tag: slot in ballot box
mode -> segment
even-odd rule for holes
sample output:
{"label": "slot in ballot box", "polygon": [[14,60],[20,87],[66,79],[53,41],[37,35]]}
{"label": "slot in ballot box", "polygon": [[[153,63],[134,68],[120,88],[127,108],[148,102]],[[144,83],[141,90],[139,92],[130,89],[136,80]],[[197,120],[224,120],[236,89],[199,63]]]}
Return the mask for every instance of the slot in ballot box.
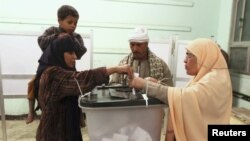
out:
{"label": "slot in ballot box", "polygon": [[165,104],[158,100],[153,98],[148,98],[147,103],[141,96],[141,94],[132,94],[132,92],[127,90],[123,91],[118,90],[114,88],[103,88],[99,89],[95,88],[87,97],[83,97],[79,99],[79,105],[83,110],[86,113],[87,127],[90,141],[160,141],[161,133],[161,129],[164,113],[163,109],[165,106]]}

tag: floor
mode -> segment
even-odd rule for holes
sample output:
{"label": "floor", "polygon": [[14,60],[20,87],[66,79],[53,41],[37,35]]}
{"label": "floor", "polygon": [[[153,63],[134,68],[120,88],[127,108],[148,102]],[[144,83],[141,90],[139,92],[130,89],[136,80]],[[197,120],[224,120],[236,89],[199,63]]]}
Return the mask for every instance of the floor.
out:
{"label": "floor", "polygon": [[[7,120],[6,125],[7,123],[7,140],[10,141],[35,141],[35,137],[36,131],[39,121],[37,120],[33,121],[32,123],[27,125],[24,120]],[[83,137],[84,141],[89,141],[89,139],[87,133],[87,128],[85,127],[86,128],[82,128]],[[3,136],[0,136],[0,141],[1,141],[1,137]]]}

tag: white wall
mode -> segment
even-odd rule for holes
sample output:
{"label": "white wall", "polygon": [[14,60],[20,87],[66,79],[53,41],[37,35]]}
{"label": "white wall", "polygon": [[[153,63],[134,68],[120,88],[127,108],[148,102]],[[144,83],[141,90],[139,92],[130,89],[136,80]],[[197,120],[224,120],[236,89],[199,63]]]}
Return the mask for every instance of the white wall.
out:
{"label": "white wall", "polygon": [[219,14],[218,29],[217,40],[218,42],[225,51],[228,52],[228,48],[229,42],[228,43],[230,36],[231,21],[232,9],[232,0],[220,0],[220,10]]}
{"label": "white wall", "polygon": [[[69,4],[73,6],[78,10],[80,17],[76,31],[82,33],[89,33],[90,30],[93,30],[93,46],[94,50],[93,59],[93,66],[96,67],[104,65],[115,65],[125,54],[129,52],[127,37],[133,28],[138,25],[145,25],[149,30],[149,35],[151,40],[165,40],[172,35],[178,35],[179,40],[191,40],[200,37],[209,37],[213,35],[222,46],[224,49],[228,44],[228,40],[231,15],[230,14],[232,0],[147,0],[128,0],[124,1],[120,0],[52,0],[21,0],[0,0],[0,31],[23,32],[43,32],[48,27],[52,25],[57,25],[57,19],[56,14],[58,7],[64,4]],[[6,100],[6,106],[7,112],[11,110],[13,104],[13,100]]]}
{"label": "white wall", "polygon": [[[4,29],[12,27],[10,23],[14,23],[16,30],[42,30],[49,25],[53,24],[57,25],[56,11],[59,6],[66,3],[70,4],[77,8],[80,14],[77,32],[88,31],[89,29],[93,29],[96,37],[95,48],[116,48],[116,44],[120,48],[127,48],[127,35],[129,31],[137,25],[145,25],[149,28],[151,32],[150,36],[153,38],[164,38],[174,34],[178,34],[180,39],[193,39],[199,37],[209,37],[212,35],[217,36],[220,7],[220,1],[216,0],[209,0],[209,2],[202,0],[180,0],[176,1],[172,0],[145,0],[139,3],[135,3],[137,0],[131,1],[101,0],[73,0],[69,1],[65,0],[53,0],[53,2],[46,0],[41,1],[25,0],[21,1],[17,0],[0,0],[0,23],[6,23],[7,25]],[[21,26],[19,29],[20,23],[29,23],[28,27]]]}

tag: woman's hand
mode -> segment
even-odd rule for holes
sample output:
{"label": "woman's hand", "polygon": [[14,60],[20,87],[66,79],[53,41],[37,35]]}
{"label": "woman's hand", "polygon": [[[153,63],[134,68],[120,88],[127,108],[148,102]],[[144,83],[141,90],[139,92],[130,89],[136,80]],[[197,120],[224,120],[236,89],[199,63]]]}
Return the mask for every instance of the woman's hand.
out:
{"label": "woman's hand", "polygon": [[133,73],[134,73],[132,68],[128,65],[122,65],[124,66],[119,66],[107,68],[106,71],[107,75],[110,75],[114,73],[125,74],[127,74],[129,79],[132,79],[133,77]]}
{"label": "woman's hand", "polygon": [[158,83],[158,80],[152,77],[147,77],[144,79],[152,82]]}
{"label": "woman's hand", "polygon": [[127,74],[127,79],[133,79],[134,75],[134,71],[133,71],[132,67],[131,67],[128,65],[124,65],[122,66],[118,66],[117,68],[117,72],[115,73],[126,74]]}
{"label": "woman's hand", "polygon": [[133,88],[141,89],[145,88],[146,80],[142,78],[138,77],[135,77],[135,76],[131,79],[129,79],[129,86]]}

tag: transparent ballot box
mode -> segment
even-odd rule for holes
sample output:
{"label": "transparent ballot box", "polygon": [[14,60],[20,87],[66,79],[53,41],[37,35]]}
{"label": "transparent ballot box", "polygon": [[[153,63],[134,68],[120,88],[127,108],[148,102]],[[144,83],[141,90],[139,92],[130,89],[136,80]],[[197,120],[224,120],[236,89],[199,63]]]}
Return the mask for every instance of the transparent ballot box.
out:
{"label": "transparent ballot box", "polygon": [[142,92],[136,91],[136,94],[129,88],[122,88],[104,87],[100,88],[96,87],[88,96],[79,98],[79,105],[86,114],[87,126],[90,141],[159,141],[161,136],[161,129],[162,123],[164,116],[164,112],[163,110],[165,106],[162,102],[156,99],[148,97],[148,100],[145,100],[142,96]]}

